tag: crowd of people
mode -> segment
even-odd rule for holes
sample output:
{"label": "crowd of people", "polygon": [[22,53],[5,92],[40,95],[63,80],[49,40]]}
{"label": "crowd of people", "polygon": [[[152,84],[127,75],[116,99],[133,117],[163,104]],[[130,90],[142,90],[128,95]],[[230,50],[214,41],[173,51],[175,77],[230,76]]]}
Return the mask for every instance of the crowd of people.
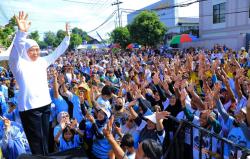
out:
{"label": "crowd of people", "polygon": [[[239,51],[234,51],[224,46],[216,45],[212,50],[201,49],[190,49],[177,52],[171,59],[162,52],[145,50],[133,50],[114,53],[110,51],[101,53],[68,51],[53,62],[48,62],[47,77],[47,84],[49,88],[49,93],[52,100],[49,112],[49,136],[43,138],[44,142],[48,142],[48,153],[63,151],[82,146],[91,159],[125,158],[132,159],[140,159],[144,158],[155,159],[162,158],[173,138],[178,126],[171,118],[175,117],[179,120],[186,120],[195,124],[233,142],[245,148],[250,148],[250,79],[250,53],[243,48]],[[24,126],[23,121],[28,112],[32,115],[29,110],[23,112],[20,108],[26,109],[18,103],[21,94],[19,92],[20,88],[15,79],[20,78],[18,72],[14,73],[8,68],[0,68],[1,75],[0,92],[1,105],[0,110],[1,119],[0,124],[0,144],[2,153],[5,158],[16,158],[21,154],[37,154],[32,142],[38,134],[26,133],[34,131],[28,125]],[[218,139],[214,137],[211,141],[208,135],[203,134],[201,143],[199,136],[201,135],[197,129],[192,129],[192,136],[190,131],[185,131],[185,148],[184,153],[186,158],[199,158],[199,149],[202,148],[202,158],[220,158],[220,153],[224,151],[224,158],[239,158],[242,153],[236,151],[234,146],[227,143],[222,151]],[[30,87],[35,84],[31,81],[40,77],[33,77],[33,73],[29,76]],[[44,89],[39,86],[35,86],[34,92]],[[40,127],[36,127],[40,131],[44,131]],[[29,70],[26,65],[23,69]]]}

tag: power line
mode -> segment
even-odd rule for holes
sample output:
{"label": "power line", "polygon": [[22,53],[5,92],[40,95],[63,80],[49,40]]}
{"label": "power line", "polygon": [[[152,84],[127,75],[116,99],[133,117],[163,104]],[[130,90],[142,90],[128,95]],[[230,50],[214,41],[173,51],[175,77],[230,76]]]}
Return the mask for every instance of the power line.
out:
{"label": "power line", "polygon": [[127,10],[133,12],[148,11],[155,11],[167,9],[171,9],[179,7],[187,7],[193,4],[201,2],[207,1],[209,0],[196,0],[192,2],[184,1],[189,3],[185,3],[175,4],[159,8],[149,9],[141,9],[137,10],[131,9],[122,8],[120,9]]}
{"label": "power line", "polygon": [[[102,4],[104,5],[102,5],[95,9],[99,11],[101,11],[98,9],[105,8],[105,12],[110,6],[111,8],[110,3],[112,2],[108,2],[111,0],[107,0]],[[108,6],[109,6],[109,7],[108,8]],[[104,12],[104,11],[103,10],[103,12]]]}
{"label": "power line", "polygon": [[114,11],[106,20],[97,27],[96,28],[92,30],[87,32],[87,33],[91,33],[91,32],[95,31],[106,23],[111,19],[113,19],[111,18],[115,15],[116,11]]}
{"label": "power line", "polygon": [[120,10],[120,4],[124,3],[118,0],[116,2],[112,4],[112,6],[116,5],[117,7],[117,9],[118,13],[117,11],[118,22],[118,26],[121,27],[121,23]]}

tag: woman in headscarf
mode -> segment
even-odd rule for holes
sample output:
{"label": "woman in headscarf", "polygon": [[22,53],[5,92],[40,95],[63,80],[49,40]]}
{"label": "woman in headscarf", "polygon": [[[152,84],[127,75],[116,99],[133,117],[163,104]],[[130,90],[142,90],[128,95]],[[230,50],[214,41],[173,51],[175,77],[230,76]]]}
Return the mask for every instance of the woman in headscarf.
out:
{"label": "woman in headscarf", "polygon": [[18,31],[14,40],[14,44],[10,54],[9,61],[9,65],[12,72],[20,88],[19,93],[18,104],[18,108],[20,112],[20,115],[24,130],[28,139],[31,150],[33,154],[37,154],[46,155],[48,152],[49,121],[50,113],[50,105],[51,101],[48,84],[47,77],[47,69],[51,64],[55,62],[58,57],[63,54],[68,47],[70,39],[69,32],[69,26],[70,25],[66,24],[66,33],[67,35],[59,46],[55,50],[52,54],[44,57],[40,57],[40,49],[36,41],[26,38],[28,34],[27,33],[31,23],[27,21],[28,15],[23,12],[19,12],[19,17],[15,16],[16,21],[18,26]]}

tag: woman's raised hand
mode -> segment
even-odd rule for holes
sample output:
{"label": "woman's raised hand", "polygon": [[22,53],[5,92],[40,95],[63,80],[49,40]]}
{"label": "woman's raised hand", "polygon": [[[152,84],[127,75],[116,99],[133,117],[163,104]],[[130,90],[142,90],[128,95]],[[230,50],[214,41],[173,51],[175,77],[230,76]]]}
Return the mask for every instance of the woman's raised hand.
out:
{"label": "woman's raised hand", "polygon": [[20,11],[19,14],[19,16],[16,16],[15,14],[15,19],[17,23],[18,27],[19,30],[23,32],[28,32],[29,27],[30,29],[31,24],[32,23],[27,21],[28,17],[28,14],[27,14],[22,11]]}
{"label": "woman's raised hand", "polygon": [[70,27],[69,23],[66,23],[65,29],[66,27],[66,36],[70,36]]}

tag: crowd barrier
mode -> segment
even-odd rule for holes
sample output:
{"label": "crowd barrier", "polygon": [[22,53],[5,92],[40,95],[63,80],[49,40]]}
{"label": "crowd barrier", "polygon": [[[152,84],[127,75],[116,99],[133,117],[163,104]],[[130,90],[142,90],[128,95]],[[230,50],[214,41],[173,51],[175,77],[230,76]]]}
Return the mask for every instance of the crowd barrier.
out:
{"label": "crowd barrier", "polygon": [[[173,138],[170,143],[164,151],[164,155],[163,158],[166,159],[191,159],[195,158],[202,159],[204,158],[209,159],[217,158],[222,159],[250,159],[250,150],[237,144],[236,144],[229,140],[207,130],[193,123],[186,120],[179,120],[176,118],[170,115],[169,120],[173,120],[177,125],[177,128],[174,134]],[[226,144],[233,148],[232,156],[229,158],[224,152],[225,143]],[[203,145],[205,144],[203,138],[205,136],[210,139],[209,140],[208,144],[209,150],[209,154],[208,151],[204,152],[204,147]],[[199,132],[198,135],[197,141],[198,142],[194,143],[194,138],[193,130],[195,129]],[[193,149],[193,147],[195,143],[198,150],[198,156],[193,156],[194,147]],[[186,139],[186,135],[185,135],[189,131],[190,135],[189,140],[189,144],[185,144]],[[216,146],[217,150],[217,152],[213,152],[213,146]],[[217,145],[213,145],[213,140],[217,140]],[[206,157],[204,157],[204,154],[206,154]]]}

